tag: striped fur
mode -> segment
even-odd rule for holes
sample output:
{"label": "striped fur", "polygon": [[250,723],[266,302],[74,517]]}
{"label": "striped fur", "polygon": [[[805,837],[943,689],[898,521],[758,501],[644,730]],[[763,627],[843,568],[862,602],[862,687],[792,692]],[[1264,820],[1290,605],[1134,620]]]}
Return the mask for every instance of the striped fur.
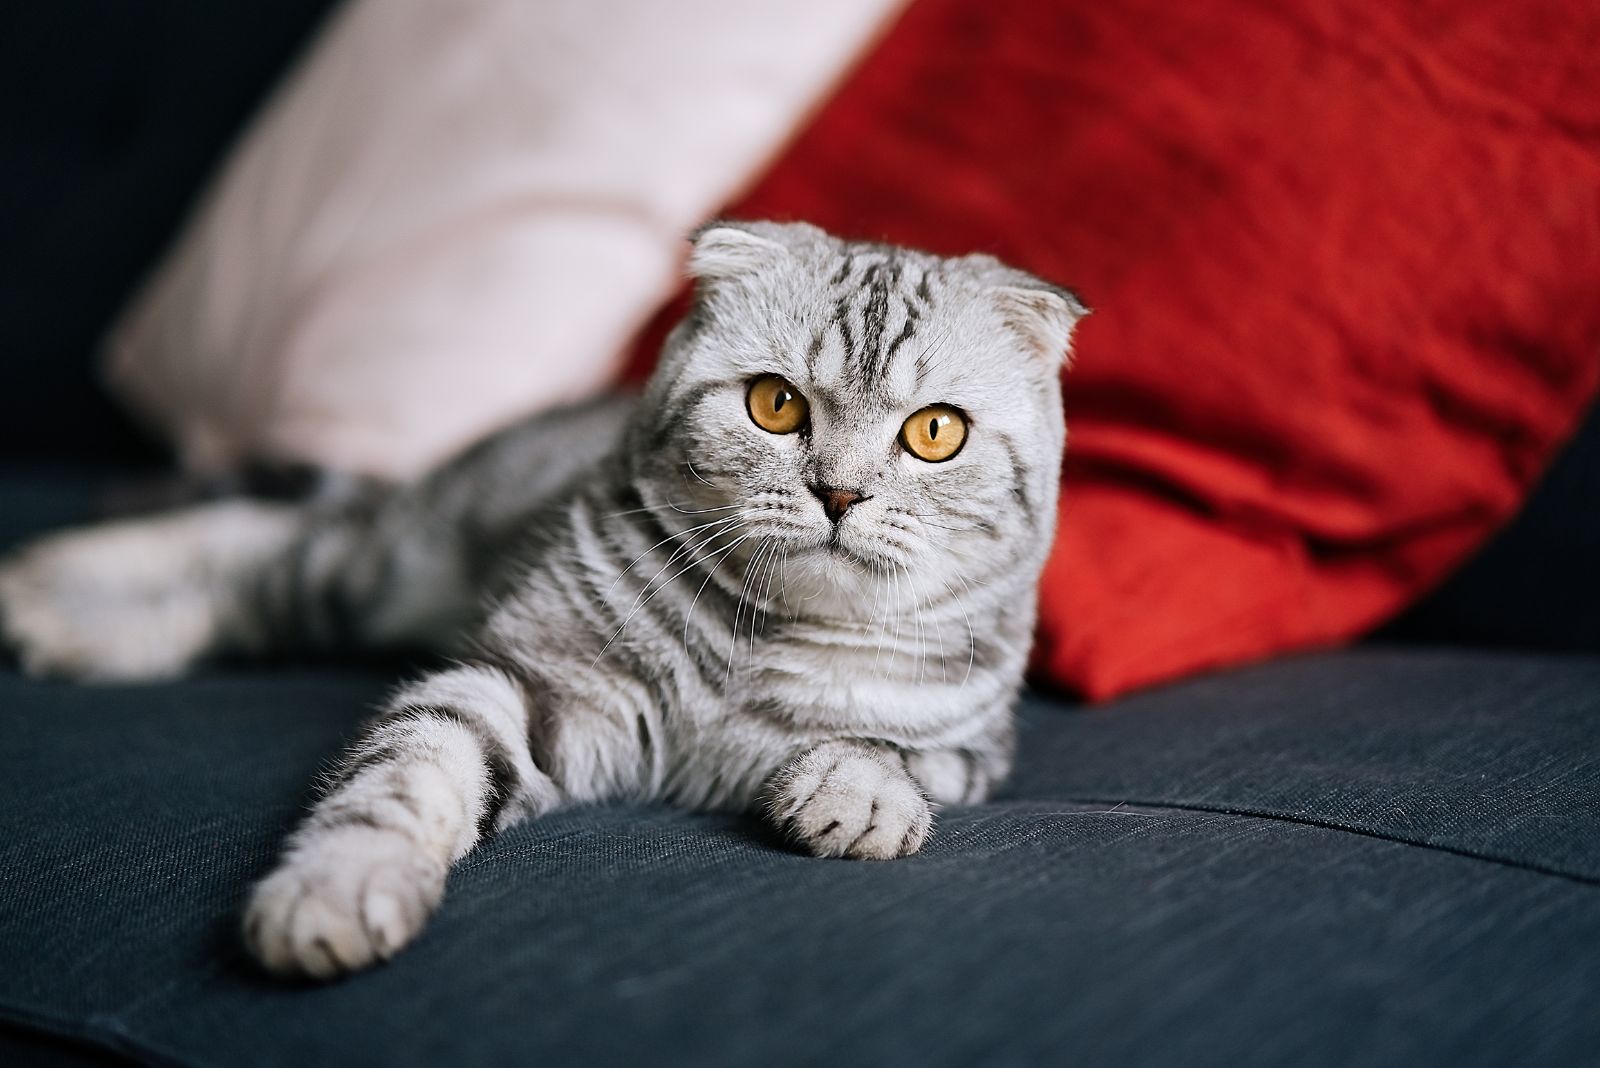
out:
{"label": "striped fur", "polygon": [[[979,802],[1010,768],[1011,709],[1029,650],[1036,582],[1052,537],[1063,432],[1057,377],[1072,327],[1084,310],[1071,295],[982,256],[948,260],[893,247],[843,243],[805,225],[718,224],[699,234],[690,264],[700,293],[645,392],[547,416],[495,437],[417,485],[299,509],[237,502],[45,540],[0,567],[0,609],[8,638],[31,670],[90,678],[159,677],[221,649],[423,645],[451,652],[455,664],[401,688],[350,748],[246,913],[246,939],[273,971],[327,978],[385,959],[414,936],[440,899],[447,867],[492,831],[568,804],[630,799],[760,811],[801,848],[820,856],[887,858],[914,852],[929,835],[935,805]],[[926,464],[898,444],[899,424],[923,404],[956,405],[970,422],[967,445],[948,463]],[[781,374],[810,402],[810,422],[800,433],[773,435],[754,425],[744,406],[749,381]],[[835,523],[825,516],[811,485],[852,487],[863,498]],[[173,616],[153,639],[134,624],[164,610]]]}

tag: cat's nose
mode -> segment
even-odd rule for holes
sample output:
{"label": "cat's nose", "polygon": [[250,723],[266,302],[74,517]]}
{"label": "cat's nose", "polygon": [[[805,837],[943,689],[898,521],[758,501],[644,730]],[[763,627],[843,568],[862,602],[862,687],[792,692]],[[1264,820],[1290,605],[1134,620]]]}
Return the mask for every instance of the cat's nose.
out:
{"label": "cat's nose", "polygon": [[869,498],[857,491],[823,486],[812,484],[809,488],[819,499],[829,520],[836,524],[841,520],[851,506]]}

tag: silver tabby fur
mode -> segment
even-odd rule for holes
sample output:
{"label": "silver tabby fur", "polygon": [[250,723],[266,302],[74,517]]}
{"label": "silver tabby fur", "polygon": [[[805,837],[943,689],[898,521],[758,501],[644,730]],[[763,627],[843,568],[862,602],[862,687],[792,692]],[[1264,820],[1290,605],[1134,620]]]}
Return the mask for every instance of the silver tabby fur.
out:
{"label": "silver tabby fur", "polygon": [[[1012,763],[1012,709],[1029,651],[1038,576],[1053,536],[1063,432],[1058,373],[1082,305],[1069,293],[980,255],[949,260],[890,246],[844,243],[804,224],[717,223],[698,234],[690,261],[698,302],[670,338],[646,392],[547,415],[496,436],[417,484],[331,504],[222,503],[60,535],[26,548],[0,567],[0,606],[7,637],[27,670],[94,680],[170,677],[208,653],[302,646],[434,646],[458,658],[400,689],[360,735],[246,910],[245,933],[252,951],[273,972],[328,978],[386,959],[416,934],[440,900],[448,867],[489,833],[566,805],[624,799],[759,811],[800,848],[816,855],[887,859],[916,852],[930,833],[934,807],[982,801]],[[924,463],[897,442],[902,421],[928,403],[956,405],[971,422],[967,444],[948,462]],[[750,381],[779,373],[810,401],[806,431],[778,436],[756,427],[745,408]],[[812,487],[848,487],[864,499],[831,522]]]}

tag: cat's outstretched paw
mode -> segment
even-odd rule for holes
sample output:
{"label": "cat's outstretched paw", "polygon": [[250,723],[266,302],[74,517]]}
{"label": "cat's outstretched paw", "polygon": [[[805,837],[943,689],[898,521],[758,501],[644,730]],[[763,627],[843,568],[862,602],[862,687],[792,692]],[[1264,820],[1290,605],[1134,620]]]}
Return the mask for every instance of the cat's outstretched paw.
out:
{"label": "cat's outstretched paw", "polygon": [[917,852],[932,830],[933,808],[897,758],[879,748],[856,742],[837,742],[820,745],[790,762],[771,779],[766,792],[766,811],[778,829],[814,856],[865,859],[891,859]]}
{"label": "cat's outstretched paw", "polygon": [[408,837],[396,831],[352,828],[327,832],[291,851],[279,868],[256,887],[244,917],[244,936],[251,952],[269,971],[282,976],[328,980],[385,961],[417,935],[442,898],[446,869],[427,861]]}

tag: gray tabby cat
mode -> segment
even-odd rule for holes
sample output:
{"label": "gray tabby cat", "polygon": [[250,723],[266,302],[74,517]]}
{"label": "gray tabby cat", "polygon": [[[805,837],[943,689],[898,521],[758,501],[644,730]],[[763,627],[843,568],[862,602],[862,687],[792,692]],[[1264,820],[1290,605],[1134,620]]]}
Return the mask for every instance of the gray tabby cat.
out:
{"label": "gray tabby cat", "polygon": [[386,959],[415,936],[440,900],[448,868],[490,833],[570,804],[654,798],[697,808],[756,808],[798,847],[822,857],[893,858],[916,852],[930,833],[934,806],[979,802],[1011,766],[1013,705],[1030,646],[1036,583],[1053,535],[1063,428],[1058,375],[1082,306],[1070,293],[981,255],[949,260],[898,248],[841,242],[808,225],[722,222],[697,235],[689,270],[699,281],[696,308],[672,334],[646,392],[543,417],[495,437],[418,484],[336,506],[226,502],[44,539],[0,567],[0,606],[8,640],[28,670],[91,679],[147,679],[176,674],[207,653],[288,647],[432,645],[460,658],[399,689],[355,742],[246,910],[246,941],[272,972],[328,978]]}

